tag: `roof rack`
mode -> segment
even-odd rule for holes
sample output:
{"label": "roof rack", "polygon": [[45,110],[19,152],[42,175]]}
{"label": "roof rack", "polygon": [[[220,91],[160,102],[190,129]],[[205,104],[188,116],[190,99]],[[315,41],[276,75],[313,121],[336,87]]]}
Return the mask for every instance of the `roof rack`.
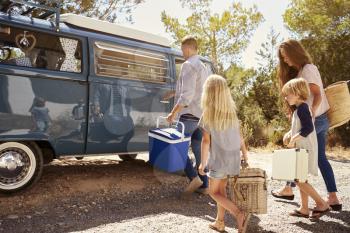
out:
{"label": "roof rack", "polygon": [[55,15],[55,30],[59,32],[60,12],[60,7],[61,3],[59,1],[49,0],[47,1],[50,3],[54,3],[55,7],[45,5],[36,3],[29,2],[28,0],[5,0],[2,4],[4,5],[4,9],[7,10],[10,16],[11,16],[12,11],[11,10],[12,7],[17,6],[28,6],[29,8],[19,14],[23,15],[27,15],[37,9],[40,9],[45,11],[45,13],[43,13],[36,17],[36,18],[43,19],[48,19],[50,16]]}

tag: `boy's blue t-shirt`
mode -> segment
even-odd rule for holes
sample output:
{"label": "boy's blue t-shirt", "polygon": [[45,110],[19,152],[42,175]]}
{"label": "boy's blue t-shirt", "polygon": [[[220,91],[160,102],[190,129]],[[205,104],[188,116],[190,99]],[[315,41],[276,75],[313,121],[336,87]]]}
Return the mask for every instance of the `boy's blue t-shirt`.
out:
{"label": "boy's blue t-shirt", "polygon": [[301,123],[300,135],[304,137],[306,137],[314,130],[314,126],[312,120],[311,114],[309,108],[309,106],[305,103],[303,103],[298,106],[297,107],[296,111]]}

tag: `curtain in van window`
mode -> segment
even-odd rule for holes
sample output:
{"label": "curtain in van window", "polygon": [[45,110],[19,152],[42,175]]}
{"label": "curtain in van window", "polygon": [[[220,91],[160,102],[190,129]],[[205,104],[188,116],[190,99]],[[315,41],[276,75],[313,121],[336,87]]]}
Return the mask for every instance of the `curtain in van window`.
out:
{"label": "curtain in van window", "polygon": [[60,71],[79,72],[81,72],[80,71],[77,66],[78,66],[78,59],[75,58],[75,54],[78,43],[78,42],[79,41],[66,38],[60,38],[61,45],[63,49],[65,54],[65,58],[60,68]]}
{"label": "curtain in van window", "polygon": [[[58,71],[73,72],[81,73],[81,43],[78,39],[62,38],[58,36],[33,30],[25,30],[21,28],[3,25],[0,22],[0,28],[4,28],[0,34],[0,65],[2,64],[43,69]],[[23,40],[30,44],[28,50],[27,46],[21,46],[21,41]]]}
{"label": "curtain in van window", "polygon": [[18,66],[32,67],[32,65],[31,61],[29,57],[19,57],[21,58],[16,58],[15,60],[15,64]]}

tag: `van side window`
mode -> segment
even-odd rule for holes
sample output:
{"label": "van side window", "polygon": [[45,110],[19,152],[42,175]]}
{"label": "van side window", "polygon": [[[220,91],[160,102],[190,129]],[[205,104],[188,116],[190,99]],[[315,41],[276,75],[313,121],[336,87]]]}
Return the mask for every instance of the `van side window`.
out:
{"label": "van side window", "polygon": [[81,73],[81,42],[77,40],[53,35],[50,34],[12,27],[0,24],[0,64],[14,65],[17,66],[37,68],[59,71]]}
{"label": "van side window", "polygon": [[95,64],[95,73],[99,76],[113,77],[117,78],[146,81],[157,83],[165,83],[168,75],[168,67],[169,62],[166,56],[163,54],[155,52],[151,52],[146,50],[123,46],[115,45],[109,43],[99,42],[95,42],[94,46]]}

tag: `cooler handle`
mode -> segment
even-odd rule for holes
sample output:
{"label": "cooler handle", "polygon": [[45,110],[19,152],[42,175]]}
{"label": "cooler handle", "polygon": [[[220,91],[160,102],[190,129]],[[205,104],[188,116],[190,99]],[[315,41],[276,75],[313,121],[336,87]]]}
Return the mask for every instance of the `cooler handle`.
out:
{"label": "cooler handle", "polygon": [[[176,128],[179,123],[180,125],[181,123],[182,129],[181,135],[182,133],[181,138],[183,141],[185,137],[185,127],[183,123],[179,121],[175,121],[176,123]],[[157,119],[156,127],[159,128],[159,123],[160,119],[167,119],[167,117],[159,116]]]}

